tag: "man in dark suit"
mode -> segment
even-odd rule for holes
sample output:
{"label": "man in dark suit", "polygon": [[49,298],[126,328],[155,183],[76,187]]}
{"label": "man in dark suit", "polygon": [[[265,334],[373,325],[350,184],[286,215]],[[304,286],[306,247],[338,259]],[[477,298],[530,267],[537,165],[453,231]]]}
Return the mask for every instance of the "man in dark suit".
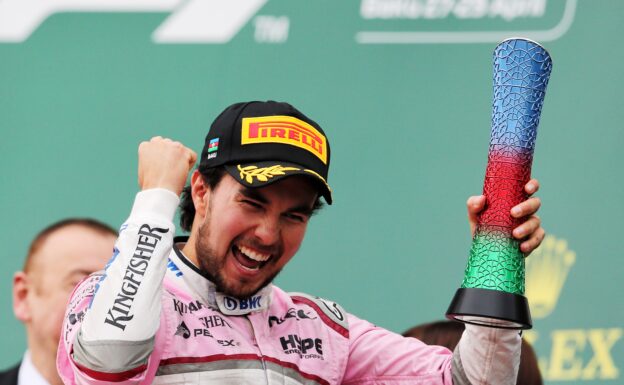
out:
{"label": "man in dark suit", "polygon": [[26,259],[23,270],[15,273],[13,283],[13,308],[15,316],[25,325],[28,349],[19,364],[0,374],[0,385],[63,385],[56,371],[56,355],[66,304],[70,294],[76,284],[92,272],[103,269],[112,252],[117,232],[106,224],[91,219],[71,218],[54,223],[40,232],[31,243]]}
{"label": "man in dark suit", "polygon": [[1,372],[0,373],[0,385],[16,385],[18,382],[18,374],[20,365],[19,364],[5,371]]}

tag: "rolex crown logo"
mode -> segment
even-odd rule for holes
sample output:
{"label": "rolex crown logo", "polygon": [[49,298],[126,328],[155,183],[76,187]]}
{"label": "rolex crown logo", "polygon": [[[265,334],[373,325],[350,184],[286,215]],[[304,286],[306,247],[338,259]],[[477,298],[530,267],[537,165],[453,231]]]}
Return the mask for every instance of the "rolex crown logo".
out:
{"label": "rolex crown logo", "polygon": [[526,295],[529,299],[532,314],[534,318],[543,318],[547,316],[552,312],[556,305],[567,277],[570,269],[575,262],[576,256],[575,252],[569,249],[567,241],[563,239],[559,239],[551,235],[547,235],[540,246],[526,260]]}

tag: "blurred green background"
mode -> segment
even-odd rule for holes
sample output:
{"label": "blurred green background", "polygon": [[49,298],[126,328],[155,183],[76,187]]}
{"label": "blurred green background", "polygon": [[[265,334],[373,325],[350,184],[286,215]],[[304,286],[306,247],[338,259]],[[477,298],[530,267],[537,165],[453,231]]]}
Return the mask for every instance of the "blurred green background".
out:
{"label": "blurred green background", "polygon": [[[0,353],[0,368],[19,361],[25,347],[24,330],[11,311],[11,275],[21,268],[31,238],[47,224],[68,216],[93,216],[118,228],[128,215],[136,189],[136,153],[139,142],[157,135],[175,138],[199,152],[211,121],[227,104],[254,99],[289,101],[323,126],[332,143],[332,166],[329,181],[334,191],[334,203],[312,220],[302,250],[277,280],[285,290],[306,292],[335,300],[352,313],[397,332],[423,322],[441,319],[462,278],[470,243],[465,206],[467,197],[481,192],[488,150],[492,92],[492,50],[505,37],[524,36],[539,40],[553,56],[553,70],[543,110],[532,173],[541,183],[543,225],[561,247],[544,248],[534,255],[527,290],[533,303],[555,296],[557,306],[534,320],[534,330],[527,334],[538,353],[546,383],[621,384],[624,377],[623,302],[620,298],[624,273],[619,231],[624,217],[623,105],[619,96],[624,86],[624,5],[621,1],[557,0],[351,0],[347,1],[255,0],[216,1],[184,0],[85,1],[51,0],[44,6],[32,0],[0,0],[0,210],[3,214],[0,244],[0,327],[4,349]],[[560,293],[542,291],[540,283],[559,275],[563,287]],[[566,266],[563,250],[574,255],[574,265]],[[540,269],[540,257],[560,261]]]}

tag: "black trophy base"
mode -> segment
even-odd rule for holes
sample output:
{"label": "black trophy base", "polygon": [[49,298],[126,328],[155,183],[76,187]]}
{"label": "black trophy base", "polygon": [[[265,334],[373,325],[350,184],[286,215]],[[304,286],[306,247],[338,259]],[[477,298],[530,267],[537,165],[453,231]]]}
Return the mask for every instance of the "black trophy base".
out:
{"label": "black trophy base", "polygon": [[466,323],[495,328],[512,329],[532,329],[532,322],[527,299],[523,296],[502,291],[476,288],[460,288],[457,291],[446,313],[446,318],[457,320]]}

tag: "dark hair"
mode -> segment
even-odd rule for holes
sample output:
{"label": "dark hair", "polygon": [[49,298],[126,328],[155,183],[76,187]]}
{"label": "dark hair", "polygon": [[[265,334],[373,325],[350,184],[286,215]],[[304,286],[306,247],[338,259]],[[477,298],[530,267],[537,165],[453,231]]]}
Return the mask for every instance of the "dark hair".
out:
{"label": "dark hair", "polygon": [[430,323],[418,325],[404,332],[403,336],[416,338],[429,345],[435,345],[444,346],[451,350],[453,350],[457,344],[464,330],[464,324],[459,322],[443,321],[438,321]]}
{"label": "dark hair", "polygon": [[[195,214],[195,207],[192,198],[191,186],[187,185],[183,190],[181,194],[181,201],[179,206],[180,210],[180,225],[181,229],[187,232],[190,232],[192,227]],[[211,168],[205,168],[200,165],[198,170],[202,176],[204,181],[212,191],[214,190],[222,179],[226,172],[224,165]],[[312,215],[318,212],[324,205],[319,196],[314,203],[312,210]]]}
{"label": "dark hair", "polygon": [[[419,325],[412,328],[404,332],[403,336],[416,338],[427,344],[444,346],[451,350],[454,350],[461,337],[465,327],[463,323],[445,320]],[[522,339],[521,348],[521,356],[516,385],[544,385],[539,368],[535,352],[529,343]]]}
{"label": "dark hair", "polygon": [[116,237],[118,236],[118,232],[107,224],[91,218],[67,218],[56,222],[46,227],[37,234],[31,243],[25,261],[23,270],[26,272],[31,268],[33,256],[41,247],[49,236],[55,232],[70,226],[81,226],[102,234],[109,235]]}
{"label": "dark hair", "polygon": [[[180,226],[184,231],[189,232],[191,230],[195,214],[195,207],[192,198],[191,186],[187,185],[183,190],[181,194],[180,211]],[[219,184],[226,172],[225,168],[221,166],[210,168],[205,168],[200,165],[198,169],[208,187],[212,190]]]}

